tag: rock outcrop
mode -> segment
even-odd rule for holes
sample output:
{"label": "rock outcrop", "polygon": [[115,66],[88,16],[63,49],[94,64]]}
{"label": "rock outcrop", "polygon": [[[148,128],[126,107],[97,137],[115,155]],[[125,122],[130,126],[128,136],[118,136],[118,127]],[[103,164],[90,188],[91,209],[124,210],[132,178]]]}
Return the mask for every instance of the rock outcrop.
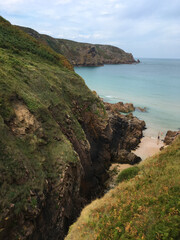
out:
{"label": "rock outcrop", "polygon": [[104,102],[105,106],[105,107],[109,117],[110,126],[112,134],[111,141],[111,160],[112,162],[123,163],[133,164],[137,163],[141,161],[141,158],[137,157],[134,153],[131,153],[131,150],[133,150],[137,147],[140,142],[140,139],[143,137],[142,132],[145,128],[145,122],[140,120],[132,115],[132,113],[131,113],[127,115],[121,115],[120,112],[126,112],[133,111],[134,107],[133,104],[129,103],[124,104],[121,102],[114,104]]}
{"label": "rock outcrop", "polygon": [[117,112],[115,113],[119,112],[126,113],[133,112],[135,109],[134,105],[131,103],[125,103],[125,104],[122,102],[120,102],[113,104],[105,102],[104,105],[105,103],[105,107],[107,111],[110,111],[114,113]]}
{"label": "rock outcrop", "polygon": [[142,132],[145,128],[145,122],[140,120],[135,117],[133,117],[129,119],[128,116],[125,116],[117,114],[117,115],[110,117],[110,123],[113,130],[113,136],[111,141],[112,153],[112,162],[123,163],[133,164],[137,163],[141,161],[142,160],[130,151],[133,150],[137,147],[140,142],[140,139],[143,137]]}
{"label": "rock outcrop", "polygon": [[165,144],[168,145],[172,144],[173,141],[180,135],[180,131],[169,131],[171,130],[167,131],[164,141]]}
{"label": "rock outcrop", "polygon": [[140,108],[142,107],[136,107],[135,109],[140,112],[147,112],[147,108],[146,107]]}
{"label": "rock outcrop", "polygon": [[84,43],[77,42],[64,39],[59,39],[53,38],[47,35],[41,34],[36,31],[32,29],[18,26],[21,29],[27,33],[31,36],[42,42],[50,47],[55,51],[65,56],[70,61],[73,66],[101,66],[105,64],[126,64],[139,63],[139,61],[136,61],[131,53],[127,53],[121,49],[113,46],[107,45],[94,44]]}

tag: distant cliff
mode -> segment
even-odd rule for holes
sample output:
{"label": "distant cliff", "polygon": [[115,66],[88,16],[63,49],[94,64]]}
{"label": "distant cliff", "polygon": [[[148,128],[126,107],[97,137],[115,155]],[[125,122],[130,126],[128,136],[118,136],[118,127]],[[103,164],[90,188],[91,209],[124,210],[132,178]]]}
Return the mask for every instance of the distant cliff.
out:
{"label": "distant cliff", "polygon": [[55,51],[63,55],[68,58],[72,65],[77,66],[100,66],[106,64],[131,64],[136,62],[132,54],[131,53],[127,53],[121,49],[113,46],[107,45],[94,44],[84,43],[77,42],[63,39],[59,39],[53,38],[47,35],[41,34],[40,34],[36,31],[30,28],[22,27],[20,27],[22,30],[35,38],[43,42],[49,46]]}

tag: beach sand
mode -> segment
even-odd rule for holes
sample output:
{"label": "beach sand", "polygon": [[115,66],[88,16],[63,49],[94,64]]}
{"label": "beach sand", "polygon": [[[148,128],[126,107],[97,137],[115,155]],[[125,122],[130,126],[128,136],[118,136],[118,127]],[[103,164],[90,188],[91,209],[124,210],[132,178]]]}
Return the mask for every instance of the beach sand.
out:
{"label": "beach sand", "polygon": [[160,148],[164,146],[164,145],[163,141],[159,140],[159,142],[157,139],[146,136],[141,139],[141,142],[136,150],[132,151],[134,153],[138,156],[143,160],[154,155],[154,154],[158,154],[156,153],[160,152]]}

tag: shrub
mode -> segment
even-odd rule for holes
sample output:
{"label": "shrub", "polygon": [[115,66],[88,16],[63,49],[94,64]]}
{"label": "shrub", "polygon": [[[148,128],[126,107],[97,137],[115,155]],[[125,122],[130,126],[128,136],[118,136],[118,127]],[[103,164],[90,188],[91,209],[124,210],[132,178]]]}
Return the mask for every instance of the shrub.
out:
{"label": "shrub", "polygon": [[120,173],[117,178],[117,182],[119,183],[125,181],[123,180],[128,180],[135,177],[138,173],[139,171],[139,167],[135,166],[137,167],[131,167],[126,169],[121,172]]}

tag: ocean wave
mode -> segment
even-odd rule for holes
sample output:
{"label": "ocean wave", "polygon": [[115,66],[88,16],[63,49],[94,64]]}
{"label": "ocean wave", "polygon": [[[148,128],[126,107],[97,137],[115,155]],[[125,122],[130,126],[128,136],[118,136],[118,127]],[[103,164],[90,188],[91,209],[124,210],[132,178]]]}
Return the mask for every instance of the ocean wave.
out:
{"label": "ocean wave", "polygon": [[100,96],[100,97],[105,98],[112,100],[123,101],[125,101],[125,99],[119,97],[113,96],[107,95],[109,96],[101,95]]}

